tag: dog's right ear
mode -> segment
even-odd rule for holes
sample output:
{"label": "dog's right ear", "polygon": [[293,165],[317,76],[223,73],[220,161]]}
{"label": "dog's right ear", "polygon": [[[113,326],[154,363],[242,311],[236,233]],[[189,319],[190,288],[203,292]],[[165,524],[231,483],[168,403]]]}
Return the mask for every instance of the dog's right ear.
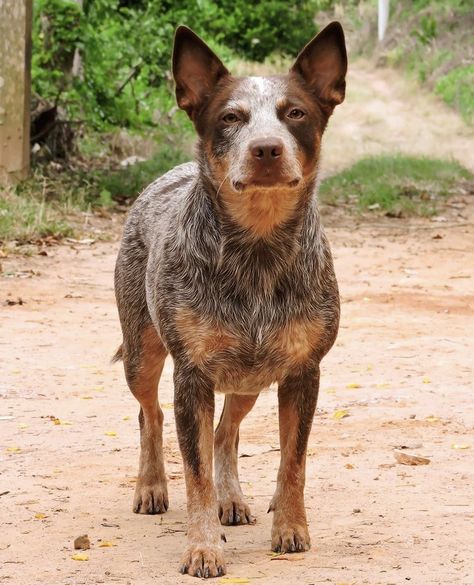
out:
{"label": "dog's right ear", "polygon": [[179,108],[185,110],[193,121],[220,79],[229,75],[229,72],[220,60],[204,42],[189,28],[185,26],[179,26],[176,31],[175,36],[172,62],[174,79],[176,84],[176,97]]}

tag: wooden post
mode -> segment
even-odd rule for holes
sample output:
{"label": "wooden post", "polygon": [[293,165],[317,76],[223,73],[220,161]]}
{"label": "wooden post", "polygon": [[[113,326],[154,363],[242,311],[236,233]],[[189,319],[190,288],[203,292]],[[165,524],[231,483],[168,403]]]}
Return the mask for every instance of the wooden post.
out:
{"label": "wooden post", "polygon": [[30,165],[30,117],[31,49],[32,0],[0,0],[0,184],[14,183],[28,176]]}

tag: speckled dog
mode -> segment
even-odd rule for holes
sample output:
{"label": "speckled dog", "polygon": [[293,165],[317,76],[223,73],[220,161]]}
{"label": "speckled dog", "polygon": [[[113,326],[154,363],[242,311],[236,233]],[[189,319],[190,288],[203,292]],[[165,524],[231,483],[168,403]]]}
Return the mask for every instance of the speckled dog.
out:
{"label": "speckled dog", "polygon": [[[116,357],[123,358],[128,385],[140,404],[141,453],[133,510],[138,513],[164,513],[169,506],[162,448],[162,415],[157,396],[158,381],[168,352],[174,360],[175,414],[185,473],[188,508],[188,546],[181,563],[181,572],[201,577],[214,577],[225,573],[221,525],[254,523],[239,483],[237,464],[239,425],[254,404],[260,391],[278,382],[281,463],[270,509],[274,512],[271,544],[273,551],[306,551],[310,545],[304,502],[306,448],[318,396],[320,361],[335,342],[339,319],[339,299],[330,250],[319,220],[316,187],[321,138],[334,107],[344,99],[347,62],[343,31],[339,23],[330,24],[302,50],[287,76],[234,78],[211,50],[188,27],[177,28],[172,66],[178,105],[188,113],[199,135],[198,162],[180,165],[151,184],[140,196],[129,214],[116,266],[115,287],[124,341]],[[214,437],[214,392],[225,392],[225,405]],[[212,469],[214,450],[215,484]]]}

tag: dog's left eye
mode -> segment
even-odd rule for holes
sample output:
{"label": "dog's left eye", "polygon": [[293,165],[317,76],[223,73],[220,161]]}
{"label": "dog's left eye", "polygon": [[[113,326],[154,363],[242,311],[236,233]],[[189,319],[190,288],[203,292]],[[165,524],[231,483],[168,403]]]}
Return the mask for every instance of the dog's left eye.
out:
{"label": "dog's left eye", "polygon": [[233,113],[229,113],[222,117],[222,119],[223,121],[228,124],[232,124],[235,123],[239,121],[239,117],[235,114]]}
{"label": "dog's left eye", "polygon": [[291,110],[290,111],[286,116],[292,119],[300,119],[304,117],[306,115],[305,114],[302,110],[295,108]]}

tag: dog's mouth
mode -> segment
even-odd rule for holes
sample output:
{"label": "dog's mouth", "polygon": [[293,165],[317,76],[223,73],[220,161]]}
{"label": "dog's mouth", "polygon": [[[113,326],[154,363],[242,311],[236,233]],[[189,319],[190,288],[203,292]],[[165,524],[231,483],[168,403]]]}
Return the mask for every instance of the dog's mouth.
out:
{"label": "dog's mouth", "polygon": [[301,181],[301,177],[296,177],[289,179],[282,179],[269,176],[267,177],[260,177],[257,179],[251,179],[247,181],[233,180],[231,183],[234,190],[242,192],[247,189],[262,188],[267,189],[284,188],[288,188],[292,189],[297,187]]}

